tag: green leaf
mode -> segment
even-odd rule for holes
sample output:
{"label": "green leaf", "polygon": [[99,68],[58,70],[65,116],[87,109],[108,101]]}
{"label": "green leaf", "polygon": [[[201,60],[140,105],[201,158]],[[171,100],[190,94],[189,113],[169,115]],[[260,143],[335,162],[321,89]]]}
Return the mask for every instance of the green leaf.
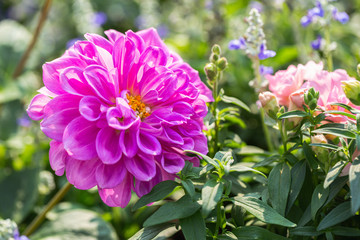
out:
{"label": "green leaf", "polygon": [[355,214],[358,210],[360,207],[360,190],[359,192],[360,186],[360,159],[358,156],[352,163],[350,167],[349,174],[350,189],[351,195],[351,205],[352,213]]}
{"label": "green leaf", "polygon": [[190,196],[193,200],[194,199],[195,193],[195,188],[191,180],[187,179],[185,180],[181,180],[181,182],[183,186],[183,187]]}
{"label": "green leaf", "polygon": [[297,225],[296,224],[288,220],[282,216],[272,208],[259,199],[252,197],[235,197],[234,199],[238,205],[239,205],[263,222],[271,224],[275,224],[287,227],[294,227]]}
{"label": "green leaf", "polygon": [[298,162],[292,167],[291,172],[291,181],[290,192],[287,207],[287,212],[289,212],[291,208],[299,194],[303,185],[306,173],[306,162],[303,160]]}
{"label": "green leaf", "polygon": [[291,111],[281,114],[278,118],[279,120],[288,118],[299,117],[306,117],[309,115],[306,112],[298,110],[293,110],[295,111]]}
{"label": "green leaf", "polygon": [[325,232],[326,239],[329,240],[334,240],[333,236],[331,232]]}
{"label": "green leaf", "polygon": [[14,172],[7,176],[1,179],[0,186],[0,216],[3,218],[10,218],[17,222],[21,222],[24,218],[34,206],[37,199],[38,193],[39,172],[39,168],[29,168]]}
{"label": "green leaf", "polygon": [[273,155],[269,157],[266,158],[260,162],[259,162],[254,165],[253,164],[253,168],[265,166],[267,166],[274,162],[275,161],[279,160],[281,157],[280,155],[276,154],[274,155]]}
{"label": "green leaf", "polygon": [[315,133],[324,134],[329,134],[334,135],[340,137],[352,139],[355,139],[356,137],[354,133],[346,129],[332,128],[328,127],[330,128],[320,128],[313,131],[311,132]]}
{"label": "green leaf", "polygon": [[168,195],[173,191],[175,187],[179,186],[179,184],[174,181],[170,180],[166,180],[168,181],[163,181],[154,186],[151,191],[147,194],[141,197],[133,207],[132,210],[135,211],[135,210],[144,206],[150,203],[155,202],[162,199]]}
{"label": "green leaf", "polygon": [[249,112],[250,112],[250,110],[248,106],[240,100],[234,97],[230,97],[230,96],[223,95],[221,98],[223,102],[230,103],[234,104],[244,109]]}
{"label": "green leaf", "polygon": [[266,178],[268,177],[263,173],[259,171],[249,167],[243,166],[242,163],[238,163],[233,165],[230,168],[230,172],[246,172],[250,171],[256,173],[257,173],[265,177]]}
{"label": "green leaf", "polygon": [[312,143],[308,145],[313,146],[320,147],[336,151],[340,149],[340,147],[332,144],[320,143]]}
{"label": "green leaf", "polygon": [[206,238],[206,229],[205,222],[202,216],[200,211],[197,211],[196,213],[186,218],[184,218],[180,219],[180,225],[183,233],[185,237],[185,239],[190,240],[205,240]]}
{"label": "green leaf", "polygon": [[327,174],[325,179],[324,182],[324,188],[328,188],[328,187],[337,177],[341,172],[344,167],[345,167],[346,163],[345,161],[339,161],[331,168]]}
{"label": "green leaf", "polygon": [[117,240],[116,234],[112,226],[106,222],[95,212],[85,209],[78,208],[68,203],[60,203],[55,209],[51,211],[51,220],[40,227],[31,237],[32,240],[61,240],[66,239],[89,240]]}
{"label": "green leaf", "polygon": [[353,215],[351,212],[351,205],[350,201],[348,201],[340,204],[329,213],[325,216],[319,224],[317,228],[318,232],[319,231],[326,229],[344,221],[351,217]]}
{"label": "green leaf", "polygon": [[298,222],[298,226],[301,227],[302,227],[308,223],[311,219],[311,205],[308,205],[308,206],[302,216]]}
{"label": "green leaf", "polygon": [[204,154],[201,153],[196,151],[191,150],[187,150],[184,152],[187,152],[195,154],[199,156],[208,163],[212,165],[216,168],[219,168],[219,164],[213,159]]}
{"label": "green leaf", "polygon": [[225,115],[224,118],[225,121],[230,122],[233,124],[235,124],[244,129],[246,128],[246,126],[245,122],[238,117],[233,115]]}
{"label": "green leaf", "polygon": [[274,167],[271,171],[269,175],[268,181],[269,197],[271,203],[274,209],[284,217],[285,213],[287,202],[288,196],[290,189],[291,179],[290,170],[287,164],[285,163],[280,163]]}
{"label": "green leaf", "polygon": [[323,184],[320,184],[316,186],[312,195],[311,206],[311,215],[313,220],[315,220],[315,217],[317,212],[323,205],[326,201],[328,197],[329,193],[329,188],[323,188]]}
{"label": "green leaf", "polygon": [[185,194],[182,198],[175,202],[168,202],[166,203],[162,206],[144,222],[143,227],[147,227],[167,222],[172,220],[184,218],[188,217],[192,215],[198,210],[199,210],[201,206],[197,202],[193,202],[189,196]]}
{"label": "green leaf", "polygon": [[318,236],[324,233],[322,232],[317,231],[315,227],[313,226],[305,226],[303,227],[297,227],[293,229],[290,230],[290,235],[305,236],[310,236],[308,237],[314,236]]}
{"label": "green leaf", "polygon": [[343,236],[360,236],[360,229],[347,227],[340,226],[336,226],[332,228],[331,231],[334,235]]}
{"label": "green leaf", "polygon": [[304,140],[303,144],[303,148],[305,157],[309,164],[311,168],[315,170],[316,168],[317,170],[318,165],[318,161],[309,145]]}
{"label": "green leaf", "polygon": [[350,118],[355,120],[356,118],[357,117],[353,115],[353,114],[341,111],[333,110],[329,110],[331,111],[325,111],[324,114],[329,114],[338,115],[342,115]]}
{"label": "green leaf", "polygon": [[330,203],[333,198],[334,200],[334,198],[348,181],[348,176],[343,176],[335,179],[331,185],[330,183],[329,190],[329,195],[327,200],[325,204],[324,203],[325,207],[328,203]]}
{"label": "green leaf", "polygon": [[243,240],[262,239],[281,240],[286,240],[287,238],[271,232],[264,228],[263,228],[256,226],[243,226],[245,227],[240,227],[233,230],[232,229],[232,233],[236,236],[238,240]]}
{"label": "green leaf", "polygon": [[217,204],[220,200],[223,192],[223,184],[222,182],[218,182],[214,179],[209,179],[211,180],[207,181],[202,189],[202,192],[201,197],[203,202],[202,205],[202,213],[204,217],[207,217],[210,212],[215,208]]}
{"label": "green leaf", "polygon": [[149,227],[143,228],[136,233],[136,234],[132,236],[129,240],[151,240],[155,238],[158,234],[167,229],[175,225],[172,223],[163,223],[165,224],[161,224]]}

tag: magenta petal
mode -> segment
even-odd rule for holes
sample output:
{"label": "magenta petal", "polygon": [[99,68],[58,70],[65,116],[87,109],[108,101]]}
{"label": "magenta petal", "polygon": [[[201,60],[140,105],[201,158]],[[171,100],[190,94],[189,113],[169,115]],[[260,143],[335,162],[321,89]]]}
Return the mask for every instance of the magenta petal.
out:
{"label": "magenta petal", "polygon": [[64,130],[69,123],[80,115],[78,108],[80,97],[73,95],[68,94],[64,94],[57,97],[53,99],[45,106],[44,111],[45,118],[40,125],[42,131],[49,137],[60,142],[62,141]]}
{"label": "magenta petal", "polygon": [[104,164],[113,164],[119,161],[122,155],[122,153],[119,142],[120,132],[112,128],[108,127],[107,127],[100,130],[96,138],[96,147],[97,153],[99,157]]}
{"label": "magenta petal", "polygon": [[125,176],[127,172],[126,168],[123,162],[121,161],[120,161],[115,164],[112,165],[102,164],[99,165],[96,170],[96,179],[99,187],[102,188],[111,188],[115,187],[121,183],[124,179]]}
{"label": "magenta petal", "polygon": [[107,189],[100,188],[98,189],[100,197],[104,203],[111,207],[119,207],[119,206],[123,208],[126,207],[129,202],[131,198],[131,191],[133,184],[133,179],[131,175],[127,174],[124,179],[122,183],[121,183],[117,186],[113,188]]}
{"label": "magenta petal", "polygon": [[124,36],[124,34],[112,29],[108,30],[107,30],[104,32],[105,34],[109,39],[111,43],[115,43],[120,37]]}
{"label": "magenta petal", "polygon": [[99,160],[97,159],[93,159],[89,161],[85,161],[77,160],[73,158],[69,157],[67,162],[66,165],[66,176],[69,182],[69,183],[73,184],[76,188],[84,190],[89,189],[93,187],[97,184],[95,176],[95,171],[99,164]]}
{"label": "magenta petal", "polygon": [[44,119],[44,108],[47,103],[51,100],[50,98],[42,94],[39,94],[35,96],[30,103],[26,111],[31,119],[37,121],[42,119],[43,117]]}
{"label": "magenta petal", "polygon": [[195,136],[202,135],[202,131],[201,127],[199,123],[195,121],[190,119],[191,120],[188,120],[186,124],[182,124],[181,127],[179,127],[180,132],[185,135],[188,136]]}
{"label": "magenta petal", "polygon": [[162,66],[166,65],[167,61],[167,58],[165,53],[163,49],[158,47],[152,46],[150,46],[145,49],[145,50],[141,55],[139,61],[141,63],[145,63],[151,67],[158,66]]}
{"label": "magenta petal", "polygon": [[113,48],[111,43],[105,38],[97,34],[93,34],[87,33],[86,35],[85,33],[85,38],[91,42],[96,46],[100,46],[105,49],[110,53],[112,53]]}
{"label": "magenta petal", "polygon": [[141,181],[148,181],[154,177],[156,172],[156,169],[154,157],[150,155],[146,155],[140,154],[139,153],[132,158],[125,158],[124,160],[127,170],[137,179]]}
{"label": "magenta petal", "polygon": [[50,143],[49,160],[51,168],[54,170],[56,175],[60,176],[64,174],[65,166],[68,156],[68,155],[64,148],[62,143],[53,140]]}
{"label": "magenta petal", "polygon": [[128,130],[122,131],[120,137],[119,141],[120,147],[125,155],[130,158],[134,157],[138,150],[137,141],[137,131],[139,124],[135,124]]}
{"label": "magenta petal", "polygon": [[95,121],[99,119],[101,115],[101,107],[102,105],[100,101],[97,97],[91,96],[86,96],[82,98],[79,104],[79,110],[82,116],[86,119],[90,121]]}
{"label": "magenta petal", "polygon": [[164,127],[164,131],[166,139],[169,141],[174,144],[180,144],[180,145],[184,144],[184,141],[182,136],[174,130],[168,127]]}
{"label": "magenta petal", "polygon": [[96,65],[91,65],[86,68],[84,72],[84,75],[88,83],[92,88],[95,93],[105,102],[111,104],[115,103],[116,96],[114,83],[112,81],[107,70],[104,68],[100,66]]}
{"label": "magenta petal", "polygon": [[184,102],[177,102],[173,104],[173,108],[172,111],[182,115],[186,117],[189,117],[194,114],[194,110],[190,103]]}
{"label": "magenta petal", "polygon": [[165,50],[166,55],[169,55],[169,51],[167,47],[163,41],[161,39],[155,28],[148,28],[150,29],[146,29],[136,32],[139,35],[143,38],[146,46],[156,46],[161,48],[164,50]]}
{"label": "magenta petal", "polygon": [[173,153],[164,153],[164,157],[161,160],[161,164],[164,170],[169,173],[173,174],[177,173],[182,170],[185,164],[185,163],[184,159],[177,154]]}
{"label": "magenta petal", "polygon": [[87,82],[83,74],[83,70],[77,67],[67,67],[60,75],[60,80],[62,88],[67,92],[71,94],[78,95],[93,95],[93,92]]}
{"label": "magenta petal", "polygon": [[95,123],[87,121],[86,119],[81,116],[70,122],[70,123],[65,129],[63,139],[64,147],[70,156],[80,160],[89,160],[97,157],[96,146],[95,141],[96,143],[96,137],[99,131]]}
{"label": "magenta petal", "polygon": [[206,136],[202,135],[198,135],[198,136],[193,137],[194,142],[195,142],[194,146],[194,150],[203,154],[207,154],[208,153],[207,140]]}
{"label": "magenta petal", "polygon": [[142,197],[143,195],[147,194],[151,191],[154,186],[163,180],[162,177],[161,171],[157,168],[156,176],[149,181],[140,181],[136,179],[135,180],[135,188],[134,190],[138,196],[138,197]]}
{"label": "magenta petal", "polygon": [[158,155],[160,154],[162,149],[161,146],[160,142],[158,141],[156,137],[152,136],[151,134],[146,132],[147,131],[141,131],[141,129],[137,135],[137,144],[139,149],[143,152],[147,154],[154,155]]}

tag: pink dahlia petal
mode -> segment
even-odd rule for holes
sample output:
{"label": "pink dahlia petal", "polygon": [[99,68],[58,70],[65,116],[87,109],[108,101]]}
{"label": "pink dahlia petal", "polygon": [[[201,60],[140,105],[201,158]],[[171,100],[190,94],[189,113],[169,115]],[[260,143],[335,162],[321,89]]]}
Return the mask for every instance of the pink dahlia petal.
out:
{"label": "pink dahlia petal", "polygon": [[161,165],[165,171],[169,173],[174,174],[180,171],[181,171],[185,164],[183,157],[182,157],[177,154],[173,153],[167,153],[169,152],[165,153],[164,152],[164,156],[161,160]]}
{"label": "pink dahlia petal", "polygon": [[113,44],[122,36],[124,36],[124,34],[112,29],[108,30],[106,30],[105,33],[106,35],[109,39],[112,44]]}
{"label": "pink dahlia petal", "polygon": [[111,165],[105,164],[101,164],[97,167],[96,172],[96,180],[100,188],[113,188],[119,185],[124,179],[127,172],[126,168],[123,162],[121,161]]}
{"label": "pink dahlia petal", "polygon": [[93,91],[92,90],[86,81],[86,80],[83,74],[83,70],[77,67],[69,67],[62,71],[60,75],[60,79],[61,85],[64,91],[71,94],[78,95],[93,95]]}
{"label": "pink dahlia petal", "polygon": [[45,118],[40,125],[42,131],[49,137],[53,139],[58,141],[62,141],[64,130],[69,123],[80,115],[78,107],[79,105],[80,97],[73,95],[68,94],[64,94],[57,97],[53,99],[45,106],[44,111]]}
{"label": "pink dahlia petal", "polygon": [[69,182],[79,189],[86,190],[96,186],[97,182],[95,176],[95,172],[99,164],[99,160],[98,159],[94,159],[87,161],[76,160],[76,159],[70,157],[67,161],[66,166],[66,176]]}
{"label": "pink dahlia petal", "polygon": [[188,120],[186,124],[181,125],[181,127],[179,127],[180,132],[187,136],[196,136],[201,135],[202,132],[201,125],[197,122],[193,120]]}
{"label": "pink dahlia petal", "polygon": [[62,142],[58,142],[53,140],[50,143],[49,160],[51,168],[54,170],[56,175],[60,176],[64,174],[66,162],[68,157],[68,155],[63,146]]}
{"label": "pink dahlia petal", "polygon": [[51,99],[48,97],[42,94],[39,94],[35,96],[30,103],[26,111],[31,119],[36,121],[40,120],[44,118],[44,107]]}
{"label": "pink dahlia petal", "polygon": [[151,28],[143,30],[137,32],[137,33],[144,41],[146,46],[154,46],[159,47],[165,51],[166,55],[169,55],[170,53],[167,47],[158,34],[156,29],[154,28]]}
{"label": "pink dahlia petal", "polygon": [[136,47],[137,48],[139,52],[143,52],[143,51],[145,47],[145,43],[143,39],[137,34],[130,30],[126,32],[126,36],[134,42]]}
{"label": "pink dahlia petal", "polygon": [[84,96],[80,101],[79,106],[79,110],[82,116],[86,119],[90,121],[94,121],[98,120],[101,116],[102,112],[102,104],[98,98],[93,96]]}
{"label": "pink dahlia petal", "polygon": [[137,179],[141,181],[148,181],[152,179],[155,175],[156,171],[156,167],[154,157],[150,155],[147,155],[138,153],[137,155],[136,155],[132,158],[126,158],[124,159],[127,170]]}
{"label": "pink dahlia petal", "polygon": [[134,190],[139,197],[141,197],[146,194],[148,194],[155,185],[164,180],[163,179],[161,172],[161,171],[158,166],[157,168],[155,177],[153,178],[149,181],[140,181],[136,179],[135,180],[135,188]]}
{"label": "pink dahlia petal", "polygon": [[125,155],[129,158],[131,158],[135,156],[138,150],[137,138],[137,134],[139,123],[138,124],[134,124],[128,131],[122,131],[120,137],[119,141],[120,147]]}
{"label": "pink dahlia petal", "polygon": [[99,188],[99,194],[103,202],[105,202],[108,206],[113,207],[117,207],[119,206],[123,208],[126,207],[129,202],[131,198],[131,189],[133,185],[133,179],[131,175],[127,174],[122,182],[117,186],[113,188],[105,189],[103,188]]}
{"label": "pink dahlia petal", "polygon": [[117,101],[117,106],[115,107],[109,108],[107,111],[106,116],[109,126],[115,129],[120,130],[125,130],[129,128],[134,124],[135,124],[139,122],[139,118],[138,117],[136,118],[133,113],[131,109],[125,100],[121,98],[117,98],[116,103]]}
{"label": "pink dahlia petal", "polygon": [[206,154],[208,151],[207,142],[207,138],[203,135],[199,135],[195,137],[193,137],[194,142],[195,142],[194,146],[194,150],[201,153]]}
{"label": "pink dahlia petal", "polygon": [[122,155],[122,152],[119,144],[120,132],[119,132],[112,128],[108,127],[100,130],[96,138],[96,147],[97,153],[101,161],[105,164],[113,164],[119,161]]}
{"label": "pink dahlia petal", "polygon": [[183,138],[178,132],[174,130],[169,127],[164,127],[164,136],[166,140],[174,144],[178,144],[180,145],[184,144],[184,142]]}
{"label": "pink dahlia petal", "polygon": [[137,135],[137,144],[139,149],[143,152],[147,154],[154,155],[159,155],[161,152],[162,151],[160,142],[158,141],[156,137],[152,136],[151,134],[146,132],[147,131],[141,131],[141,129]]}
{"label": "pink dahlia petal", "polygon": [[88,121],[83,117],[81,116],[71,121],[69,125],[65,128],[63,138],[64,147],[65,149],[71,157],[81,160],[89,160],[94,158],[98,156],[96,149],[96,137],[100,129],[93,123]]}
{"label": "pink dahlia petal", "polygon": [[113,47],[113,45],[105,38],[97,34],[91,34],[87,33],[86,35],[85,33],[85,38],[91,42],[96,46],[100,46],[104,49],[108,51],[110,53],[112,53]]}

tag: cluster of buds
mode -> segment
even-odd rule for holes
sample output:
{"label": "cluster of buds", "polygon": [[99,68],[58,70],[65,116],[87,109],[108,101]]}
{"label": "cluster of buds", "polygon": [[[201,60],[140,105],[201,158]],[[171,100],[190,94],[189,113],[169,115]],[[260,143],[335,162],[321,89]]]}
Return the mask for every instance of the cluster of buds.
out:
{"label": "cluster of buds", "polygon": [[16,223],[10,220],[11,219],[8,219],[4,220],[0,220],[0,239],[3,240],[3,239],[10,240],[30,240],[25,236],[20,236]]}
{"label": "cluster of buds", "polygon": [[216,81],[216,79],[218,76],[218,74],[226,68],[228,64],[226,58],[224,57],[220,57],[221,53],[221,50],[219,45],[215,44],[212,48],[212,52],[209,61],[210,59],[210,63],[206,64],[204,68],[205,73],[209,82],[208,82],[210,86],[212,86],[214,81]]}
{"label": "cluster of buds", "polygon": [[267,91],[259,94],[259,96],[258,107],[259,107],[263,108],[266,114],[270,117],[274,119],[278,118],[277,117],[277,113],[279,110],[280,109],[278,101],[275,95],[272,93],[268,91]]}
{"label": "cluster of buds", "polygon": [[304,95],[304,99],[305,105],[307,105],[311,111],[316,109],[319,97],[319,92],[315,91],[315,89],[314,88],[310,88]]}

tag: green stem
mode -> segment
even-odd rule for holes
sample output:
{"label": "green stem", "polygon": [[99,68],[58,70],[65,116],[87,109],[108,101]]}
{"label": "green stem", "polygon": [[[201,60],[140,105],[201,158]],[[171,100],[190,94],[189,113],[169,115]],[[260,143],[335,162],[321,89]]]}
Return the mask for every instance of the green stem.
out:
{"label": "green stem", "polygon": [[214,128],[215,134],[214,132],[213,147],[213,156],[218,150],[218,143],[219,127],[219,123],[217,111],[218,97],[218,85],[221,73],[218,73],[215,80],[213,84],[213,94],[214,102],[212,106],[212,113],[214,117],[214,124],[215,124]]}
{"label": "green stem", "polygon": [[284,127],[283,122],[284,121],[280,120],[278,122],[279,131],[280,129],[282,144],[283,142],[284,152],[288,151],[287,150],[287,136],[286,131]]}
{"label": "green stem", "polygon": [[330,35],[330,31],[329,26],[325,26],[324,31],[325,38],[326,44],[326,48],[325,55],[326,53],[327,63],[328,70],[330,73],[333,69],[333,62],[332,55],[330,47],[331,43]]}
{"label": "green stem", "polygon": [[47,213],[62,199],[72,186],[68,181],[56,194],[45,207],[41,212],[31,223],[25,230],[23,233],[24,235],[29,236],[36,230],[43,221],[45,218]]}

